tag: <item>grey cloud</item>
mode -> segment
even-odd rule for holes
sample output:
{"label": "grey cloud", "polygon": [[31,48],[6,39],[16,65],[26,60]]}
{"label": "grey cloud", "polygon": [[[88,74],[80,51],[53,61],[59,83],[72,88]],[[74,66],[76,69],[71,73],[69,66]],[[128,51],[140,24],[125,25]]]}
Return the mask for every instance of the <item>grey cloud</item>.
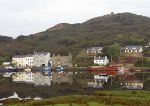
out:
{"label": "grey cloud", "polygon": [[147,16],[150,16],[150,6],[149,8],[150,1],[148,0],[0,0],[0,21],[1,25],[0,30],[0,34],[4,35],[13,36],[18,36],[21,30],[25,35],[38,32],[45,30],[50,27],[58,23],[63,22],[74,23],[79,22],[77,23],[82,22],[94,17],[99,16],[110,13],[112,10],[116,13],[121,12],[131,12]]}

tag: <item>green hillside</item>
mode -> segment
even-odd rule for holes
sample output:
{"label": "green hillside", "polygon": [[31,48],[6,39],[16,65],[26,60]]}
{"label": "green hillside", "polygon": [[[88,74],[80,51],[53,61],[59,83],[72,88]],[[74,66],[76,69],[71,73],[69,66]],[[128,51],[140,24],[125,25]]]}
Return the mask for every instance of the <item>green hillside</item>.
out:
{"label": "green hillside", "polygon": [[120,91],[99,91],[95,93],[92,95],[79,95],[65,96],[61,96],[48,99],[39,100],[35,101],[31,100],[24,100],[20,101],[16,100],[10,100],[2,101],[3,104],[7,106],[150,106],[150,95],[149,91],[127,91],[124,90]]}
{"label": "green hillside", "polygon": [[69,24],[65,23],[59,24],[43,32],[40,32],[32,35],[26,36],[20,36],[15,39],[9,38],[11,37],[6,37],[0,36],[0,56],[4,56],[6,60],[13,55],[18,54],[22,54],[33,53],[33,51],[49,51],[62,54],[67,54],[70,52],[75,55],[82,49],[93,46],[104,46],[111,45],[115,43],[118,43],[123,46],[124,45],[128,44],[137,45],[142,45],[147,44],[150,40],[150,18],[130,13],[121,13],[117,14],[110,14],[103,16],[94,18],[83,23],[77,24]]}

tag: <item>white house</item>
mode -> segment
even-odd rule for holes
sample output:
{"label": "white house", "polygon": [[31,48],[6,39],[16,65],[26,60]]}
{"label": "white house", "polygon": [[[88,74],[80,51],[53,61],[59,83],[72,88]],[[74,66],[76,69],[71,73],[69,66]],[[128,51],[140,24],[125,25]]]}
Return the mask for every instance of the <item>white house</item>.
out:
{"label": "white house", "polygon": [[49,61],[51,63],[50,53],[48,52],[34,52],[33,61],[33,66],[38,67],[44,66],[48,66]]}
{"label": "white house", "polygon": [[122,47],[121,49],[121,53],[142,53],[143,51],[142,46],[125,46],[127,47]]}
{"label": "white house", "polygon": [[3,62],[3,66],[9,66],[11,63],[12,62]]}
{"label": "white house", "polygon": [[25,65],[25,59],[24,55],[15,55],[17,56],[13,56],[12,61],[13,64],[15,64],[15,66],[22,67],[26,66]]}
{"label": "white house", "polygon": [[27,55],[19,55],[13,56],[12,61],[12,63],[19,67],[28,67],[26,66],[32,67],[33,65],[33,55],[31,54]]}
{"label": "white house", "polygon": [[102,53],[103,47],[90,47],[92,48],[87,48],[87,50],[86,51],[88,56],[97,56],[97,55]]}
{"label": "white house", "polygon": [[94,64],[97,64],[101,66],[106,66],[109,62],[109,58],[108,60],[107,56],[103,57],[94,57]]}

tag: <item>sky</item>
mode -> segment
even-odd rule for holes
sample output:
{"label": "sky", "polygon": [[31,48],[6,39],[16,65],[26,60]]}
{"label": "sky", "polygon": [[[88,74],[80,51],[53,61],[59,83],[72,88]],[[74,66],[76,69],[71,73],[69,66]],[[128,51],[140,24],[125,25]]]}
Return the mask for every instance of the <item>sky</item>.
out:
{"label": "sky", "polygon": [[107,14],[109,14],[112,12],[116,13],[129,12],[133,13],[150,17],[150,8],[149,3],[150,5],[150,0],[0,0],[0,35],[16,37],[22,34],[24,35],[28,35],[40,32],[45,30],[59,23],[72,23],[70,24],[77,23],[81,23],[95,17],[100,16]]}

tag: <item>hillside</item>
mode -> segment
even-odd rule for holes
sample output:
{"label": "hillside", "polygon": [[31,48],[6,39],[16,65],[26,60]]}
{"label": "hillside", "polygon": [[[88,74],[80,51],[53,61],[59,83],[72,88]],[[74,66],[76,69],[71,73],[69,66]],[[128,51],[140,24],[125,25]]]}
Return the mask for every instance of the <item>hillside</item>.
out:
{"label": "hillside", "polygon": [[92,95],[79,95],[61,96],[48,99],[36,100],[38,101],[30,100],[21,100],[23,101],[15,100],[16,99],[10,100],[2,101],[3,104],[7,106],[150,106],[150,96],[149,91],[131,91],[133,90],[127,91],[124,90],[120,91],[102,91],[96,92]]}
{"label": "hillside", "polygon": [[111,45],[114,43],[118,43],[122,45],[130,44],[139,45],[143,45],[150,41],[150,18],[130,13],[120,13],[116,14],[110,14],[99,17],[94,18],[87,21],[83,23],[77,24],[69,24],[65,23],[59,24],[51,28],[50,28],[43,32],[41,32],[27,36],[23,36],[23,35],[20,36],[15,39],[0,36],[0,56],[10,57],[15,54],[24,54],[31,53],[34,51],[49,51],[62,54],[67,54],[70,52],[74,54],[75,55],[82,49],[92,46],[104,46]]}

